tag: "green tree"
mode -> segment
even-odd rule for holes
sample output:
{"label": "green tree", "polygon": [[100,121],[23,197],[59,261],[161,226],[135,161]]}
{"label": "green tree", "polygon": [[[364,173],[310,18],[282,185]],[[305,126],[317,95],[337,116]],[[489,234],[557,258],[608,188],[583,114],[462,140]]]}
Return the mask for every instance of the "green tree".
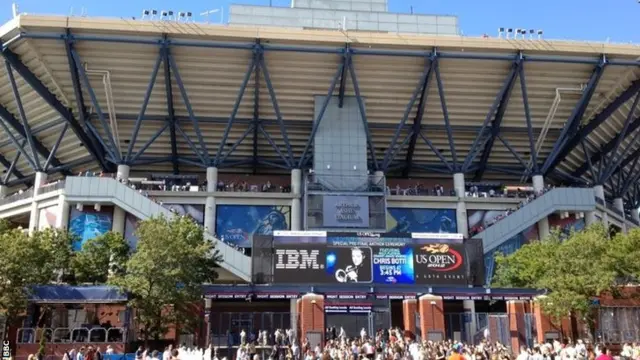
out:
{"label": "green tree", "polygon": [[607,231],[600,223],[581,231],[572,233],[567,237],[555,231],[544,241],[537,241],[524,246],[513,254],[506,256],[498,255],[496,259],[497,271],[492,285],[499,287],[523,287],[549,290],[548,296],[541,298],[540,303],[546,313],[557,319],[573,314],[582,318],[589,325],[593,324],[591,307],[594,299],[615,287],[616,281],[620,274],[611,257],[612,250],[624,235],[609,240]]}
{"label": "green tree", "polygon": [[23,229],[10,229],[0,233],[0,287],[0,312],[5,315],[9,324],[26,308],[27,302],[32,286],[60,281],[60,275],[69,269],[68,262],[71,256],[71,246],[72,238],[64,230],[49,229],[35,232],[30,236]]}
{"label": "green tree", "polygon": [[73,258],[72,263],[72,269],[77,282],[98,284],[107,282],[109,276],[121,275],[124,273],[130,250],[128,244],[121,234],[114,232],[108,232],[83,243],[81,251],[77,252]]}
{"label": "green tree", "polygon": [[197,314],[191,311],[190,305],[201,300],[202,294],[201,284],[213,282],[217,276],[215,267],[222,260],[213,243],[204,237],[202,228],[187,217],[175,216],[171,218],[161,216],[141,221],[136,232],[138,239],[137,248],[126,263],[126,272],[113,277],[109,282],[129,293],[129,305],[136,309],[136,319],[142,327],[141,336],[142,340],[158,339],[165,334],[169,326],[179,322],[182,328],[188,329],[198,322]]}

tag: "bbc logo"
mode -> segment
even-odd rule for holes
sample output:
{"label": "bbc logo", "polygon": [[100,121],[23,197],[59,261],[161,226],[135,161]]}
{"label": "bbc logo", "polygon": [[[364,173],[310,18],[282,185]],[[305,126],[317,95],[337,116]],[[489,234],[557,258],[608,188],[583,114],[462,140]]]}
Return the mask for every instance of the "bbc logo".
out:
{"label": "bbc logo", "polygon": [[9,341],[4,341],[2,345],[2,360],[7,360],[11,358],[11,352],[10,345]]}

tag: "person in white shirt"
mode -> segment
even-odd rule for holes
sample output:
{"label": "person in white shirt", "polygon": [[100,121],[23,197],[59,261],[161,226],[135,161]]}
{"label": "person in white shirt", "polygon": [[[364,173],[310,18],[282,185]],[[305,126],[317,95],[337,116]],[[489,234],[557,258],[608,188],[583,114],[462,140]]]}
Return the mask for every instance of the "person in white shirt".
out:
{"label": "person in white shirt", "polygon": [[361,340],[364,340],[367,336],[367,332],[364,327],[361,330],[360,334]]}
{"label": "person in white shirt", "polygon": [[523,345],[520,349],[520,352],[517,358],[517,360],[530,360],[530,355],[528,352],[526,347],[524,346]]}

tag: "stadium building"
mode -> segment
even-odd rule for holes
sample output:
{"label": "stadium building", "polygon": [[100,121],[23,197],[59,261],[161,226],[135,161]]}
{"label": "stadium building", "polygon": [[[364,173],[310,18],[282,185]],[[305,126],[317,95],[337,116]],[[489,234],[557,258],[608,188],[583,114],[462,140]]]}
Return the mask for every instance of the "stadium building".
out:
{"label": "stadium building", "polygon": [[[474,342],[486,335],[513,346],[562,337],[573,324],[552,324],[533,300],[542,293],[528,289],[494,289],[487,286],[493,273],[493,254],[513,252],[523,244],[545,237],[552,228],[575,229],[600,221],[616,232],[639,226],[640,93],[639,46],[544,39],[533,29],[508,29],[499,36],[461,37],[457,17],[388,13],[386,0],[296,0],[290,8],[233,5],[228,26],[188,21],[188,14],[149,10],[140,19],[18,15],[0,28],[5,71],[0,72],[0,162],[3,166],[0,216],[31,231],[48,227],[68,228],[84,241],[110,230],[121,232],[134,247],[137,221],[159,214],[189,214],[206,229],[223,255],[219,284],[207,286],[201,308],[202,332],[187,335],[174,328],[167,339],[226,347],[237,344],[239,332],[293,328],[313,342],[322,341],[326,328],[343,327],[351,333],[396,325],[430,339],[452,338]],[[19,355],[36,352],[41,334],[32,328],[41,304],[56,305],[49,327],[52,353],[89,343],[111,344],[123,350],[135,318],[124,305],[126,298],[107,287],[40,287],[34,295],[21,328],[9,332]],[[639,340],[638,324],[617,320],[640,317],[639,304],[621,304],[612,299],[600,299],[598,331],[607,343]]]}

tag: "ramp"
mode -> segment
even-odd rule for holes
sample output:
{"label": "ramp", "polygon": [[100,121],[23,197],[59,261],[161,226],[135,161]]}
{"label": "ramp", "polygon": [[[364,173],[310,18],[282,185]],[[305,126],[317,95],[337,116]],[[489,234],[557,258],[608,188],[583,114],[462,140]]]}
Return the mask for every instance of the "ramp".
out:
{"label": "ramp", "polygon": [[[146,219],[155,215],[162,214],[166,216],[173,216],[172,212],[135,190],[111,178],[89,177],[67,177],[65,181],[65,194],[68,201],[88,203],[95,202],[112,203],[140,219]],[[213,241],[223,260],[220,266],[247,282],[251,281],[251,258],[238,251],[229,245],[215,238],[211,233],[205,232],[205,237]]]}

